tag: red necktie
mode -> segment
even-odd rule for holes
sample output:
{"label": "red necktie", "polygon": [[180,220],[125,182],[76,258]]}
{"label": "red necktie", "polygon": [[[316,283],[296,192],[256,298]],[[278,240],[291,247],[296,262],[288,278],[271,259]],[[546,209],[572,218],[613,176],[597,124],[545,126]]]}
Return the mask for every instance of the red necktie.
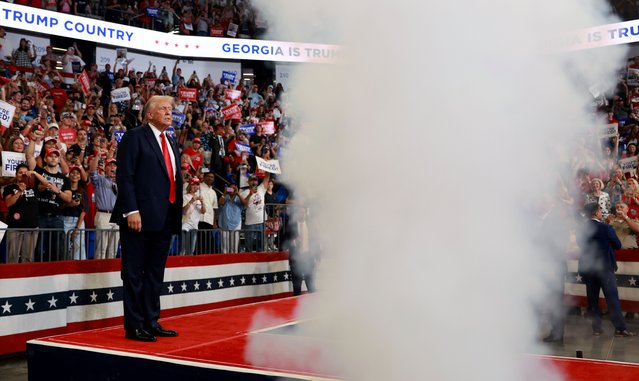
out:
{"label": "red necktie", "polygon": [[176,198],[174,174],[173,169],[171,158],[169,151],[168,144],[167,144],[165,135],[163,132],[160,134],[161,138],[162,152],[168,175],[170,187],[169,200],[171,204],[175,202]]}

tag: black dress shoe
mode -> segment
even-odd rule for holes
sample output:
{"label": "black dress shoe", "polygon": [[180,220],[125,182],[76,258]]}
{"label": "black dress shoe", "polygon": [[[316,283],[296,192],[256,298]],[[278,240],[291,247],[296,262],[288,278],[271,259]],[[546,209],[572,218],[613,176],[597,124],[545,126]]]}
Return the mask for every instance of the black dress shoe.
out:
{"label": "black dress shoe", "polygon": [[156,337],[150,333],[143,329],[133,329],[131,330],[127,330],[125,334],[125,337],[132,340],[147,342],[154,342],[156,341]]}
{"label": "black dress shoe", "polygon": [[174,337],[179,336],[177,332],[173,330],[168,330],[164,329],[161,325],[158,325],[158,326],[147,329],[151,334],[156,336],[163,337]]}

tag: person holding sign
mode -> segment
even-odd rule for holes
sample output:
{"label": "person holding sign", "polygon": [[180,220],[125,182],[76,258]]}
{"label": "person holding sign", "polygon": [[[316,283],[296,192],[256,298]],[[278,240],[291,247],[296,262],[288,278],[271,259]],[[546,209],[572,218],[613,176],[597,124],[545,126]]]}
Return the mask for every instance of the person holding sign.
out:
{"label": "person holding sign", "polygon": [[77,49],[77,45],[74,41],[73,46],[68,48],[65,54],[62,58],[63,72],[73,76],[64,76],[63,81],[66,85],[71,86],[75,83],[75,75],[81,73],[82,68],[86,65],[82,58],[81,52]]}
{"label": "person holding sign", "polygon": [[244,230],[246,230],[245,235],[246,247],[247,251],[262,251],[263,247],[262,242],[262,237],[264,228],[265,202],[266,185],[270,179],[270,174],[266,171],[263,182],[258,187],[258,177],[254,175],[249,178],[249,189],[240,193],[241,202],[246,206]]}
{"label": "person holding sign", "polygon": [[7,263],[28,263],[34,261],[34,253],[38,236],[38,214],[39,210],[34,188],[33,175],[41,182],[46,184],[47,180],[36,172],[29,171],[27,164],[18,164],[15,177],[15,183],[6,186],[3,193],[3,197],[9,210],[7,222],[9,229],[7,233],[7,242],[8,246]]}

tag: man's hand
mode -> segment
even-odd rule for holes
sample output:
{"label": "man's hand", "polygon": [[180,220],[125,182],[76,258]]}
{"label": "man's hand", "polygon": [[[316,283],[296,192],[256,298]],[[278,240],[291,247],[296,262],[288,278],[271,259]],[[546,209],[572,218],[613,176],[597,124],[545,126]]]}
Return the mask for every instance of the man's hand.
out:
{"label": "man's hand", "polygon": [[128,216],[127,217],[127,222],[129,229],[130,229],[136,232],[140,232],[141,230],[142,225],[140,213],[138,212],[139,213],[134,213]]}

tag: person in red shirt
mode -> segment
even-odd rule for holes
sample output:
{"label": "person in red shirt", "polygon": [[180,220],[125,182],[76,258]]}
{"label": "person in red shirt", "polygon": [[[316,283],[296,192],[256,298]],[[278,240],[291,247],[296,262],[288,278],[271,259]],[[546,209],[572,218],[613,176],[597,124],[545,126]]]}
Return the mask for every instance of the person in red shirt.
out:
{"label": "person in red shirt", "polygon": [[201,140],[198,136],[192,140],[192,146],[184,149],[182,155],[183,163],[189,164],[192,168],[193,172],[196,173],[200,170],[203,162],[203,150],[201,147]]}

